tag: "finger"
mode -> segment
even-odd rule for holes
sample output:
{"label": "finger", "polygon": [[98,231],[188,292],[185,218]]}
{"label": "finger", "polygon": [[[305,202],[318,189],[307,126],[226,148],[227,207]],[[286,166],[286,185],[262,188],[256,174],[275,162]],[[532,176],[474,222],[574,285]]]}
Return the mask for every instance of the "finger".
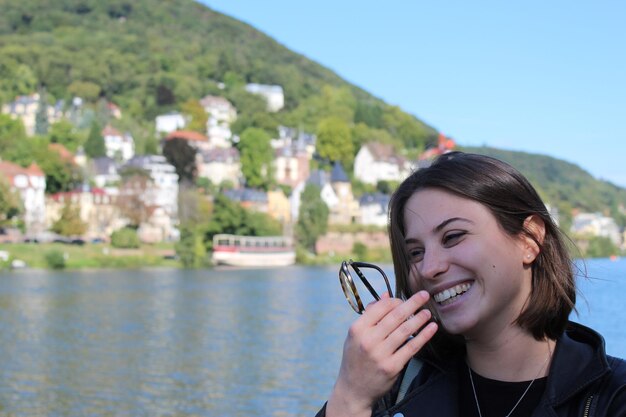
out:
{"label": "finger", "polygon": [[405,364],[426,345],[427,342],[431,340],[438,330],[438,325],[434,322],[430,322],[413,337],[395,352],[394,359]]}
{"label": "finger", "polygon": [[421,308],[426,304],[429,298],[428,292],[424,291],[419,291],[403,303],[387,313],[377,326],[377,331],[382,333],[383,337],[386,338],[402,324],[405,322]]}
{"label": "finger", "polygon": [[377,325],[385,316],[397,306],[402,304],[402,300],[395,298],[393,298],[383,295],[379,301],[375,301],[371,303],[366,307],[365,311],[359,320],[365,325],[372,327]]}
{"label": "finger", "polygon": [[389,335],[385,341],[385,348],[387,351],[392,353],[396,351],[424,326],[425,326],[432,317],[431,312],[427,309],[422,309],[402,323]]}
{"label": "finger", "polygon": [[378,300],[373,300],[367,304],[364,308],[366,310],[367,310],[373,305],[378,302],[382,299],[386,299],[390,298],[389,294],[388,292],[384,292],[380,297],[380,299]]}

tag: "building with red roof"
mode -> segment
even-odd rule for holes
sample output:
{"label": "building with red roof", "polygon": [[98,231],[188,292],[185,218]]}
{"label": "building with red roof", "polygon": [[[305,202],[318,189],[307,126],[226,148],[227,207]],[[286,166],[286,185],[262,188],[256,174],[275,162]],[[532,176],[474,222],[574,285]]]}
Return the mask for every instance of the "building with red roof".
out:
{"label": "building with red roof", "polygon": [[0,161],[0,177],[3,177],[14,191],[18,193],[23,204],[24,210],[24,222],[27,234],[39,233],[45,231],[45,216],[46,212],[45,203],[45,197],[46,181],[45,174],[37,164],[33,162],[29,167],[25,168],[11,162],[5,161]]}

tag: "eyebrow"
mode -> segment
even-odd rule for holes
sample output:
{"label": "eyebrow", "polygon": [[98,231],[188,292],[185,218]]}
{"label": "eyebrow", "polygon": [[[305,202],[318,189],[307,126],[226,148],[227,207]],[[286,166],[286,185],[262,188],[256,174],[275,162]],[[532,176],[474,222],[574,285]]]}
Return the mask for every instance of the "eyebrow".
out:
{"label": "eyebrow", "polygon": [[[439,232],[445,227],[449,224],[458,221],[474,224],[474,222],[468,219],[460,217],[454,217],[445,220],[435,227],[433,229],[433,233],[437,233]],[[408,238],[410,239],[405,239],[405,243],[409,244],[412,243],[416,243],[420,240],[412,238]]]}

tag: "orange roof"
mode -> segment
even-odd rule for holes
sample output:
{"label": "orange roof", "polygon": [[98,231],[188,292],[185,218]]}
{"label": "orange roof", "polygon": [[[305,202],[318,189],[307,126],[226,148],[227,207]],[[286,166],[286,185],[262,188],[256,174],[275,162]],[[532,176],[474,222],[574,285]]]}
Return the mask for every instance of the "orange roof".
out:
{"label": "orange roof", "polygon": [[18,175],[22,175],[45,176],[45,173],[39,168],[37,164],[33,162],[28,168],[24,168],[18,165],[11,162],[5,161],[0,161],[0,174],[5,174],[3,175],[12,181]]}
{"label": "orange roof", "polygon": [[170,133],[165,139],[167,140],[176,139],[180,139],[190,141],[208,141],[208,138],[204,135],[200,133],[192,131],[181,130],[177,130]]}
{"label": "orange roof", "polygon": [[53,151],[58,153],[63,160],[68,161],[73,163],[75,158],[74,154],[69,151],[66,147],[61,144],[56,143],[48,144],[48,148]]}

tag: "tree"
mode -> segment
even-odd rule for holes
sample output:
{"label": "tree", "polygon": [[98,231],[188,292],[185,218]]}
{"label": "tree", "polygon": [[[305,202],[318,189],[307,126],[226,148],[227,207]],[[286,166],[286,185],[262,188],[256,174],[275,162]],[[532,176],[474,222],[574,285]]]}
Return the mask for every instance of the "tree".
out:
{"label": "tree", "polygon": [[354,159],[354,146],[352,142],[351,130],[347,123],[341,119],[336,117],[330,117],[320,121],[317,131],[317,152],[321,158],[325,159],[331,162],[341,162],[342,166],[348,170],[352,167]]}
{"label": "tree", "polygon": [[204,109],[201,105],[197,100],[189,100],[181,105],[181,112],[186,115],[190,116],[190,120],[186,127],[186,129],[202,133],[206,132],[207,123],[208,119],[208,115]]}
{"label": "tree", "polygon": [[196,159],[197,150],[193,147],[189,145],[188,141],[180,138],[167,139],[162,151],[168,162],[175,167],[178,177],[179,183],[194,183],[197,174]]}
{"label": "tree", "polygon": [[83,176],[79,167],[70,161],[64,160],[57,152],[48,150],[48,146],[36,149],[33,156],[36,162],[46,175],[46,192],[52,194],[60,192],[73,190],[83,182]]}
{"label": "tree", "polygon": [[23,211],[20,197],[16,193],[12,191],[10,186],[4,177],[0,177],[0,225],[3,226],[9,223],[11,220],[15,218]]}
{"label": "tree", "polygon": [[123,228],[115,231],[111,234],[111,246],[115,248],[125,248],[123,249],[140,248],[141,243],[136,230],[128,227]]}
{"label": "tree", "polygon": [[72,123],[67,120],[63,119],[51,125],[48,134],[50,143],[58,143],[64,146],[72,152],[76,152],[77,148],[83,143],[84,136],[80,135]]}
{"label": "tree", "polygon": [[585,252],[585,256],[589,258],[594,258],[607,257],[617,255],[621,252],[619,250],[608,237],[594,236],[589,239],[589,243],[586,251]]}
{"label": "tree", "polygon": [[84,147],[85,154],[91,158],[95,158],[99,157],[106,156],[106,150],[103,137],[102,136],[102,128],[100,124],[95,120],[94,120],[91,125],[89,133],[86,141]]}
{"label": "tree", "polygon": [[319,187],[312,184],[307,184],[301,196],[301,204],[299,210],[299,215],[295,230],[296,238],[300,245],[306,248],[311,252],[315,252],[315,244],[319,236],[326,234],[328,221],[329,209],[320,197],[321,191]]}
{"label": "tree", "polygon": [[255,188],[269,189],[273,180],[272,169],[271,165],[274,155],[270,143],[271,137],[264,131],[257,128],[248,128],[242,134],[238,145],[240,153],[241,170],[248,186]]}
{"label": "tree", "polygon": [[6,153],[17,143],[23,142],[26,138],[24,126],[20,118],[15,120],[8,115],[0,114],[0,156],[6,158]]}
{"label": "tree", "polygon": [[153,182],[149,174],[145,171],[138,168],[130,168],[121,173],[122,181],[116,201],[116,205],[119,209],[122,216],[129,220],[130,226],[137,228],[151,217],[151,208],[148,201]]}
{"label": "tree", "polygon": [[38,107],[35,117],[35,133],[39,135],[43,135],[47,134],[49,126],[48,114],[48,110],[47,95],[45,88],[41,88],[39,100]]}
{"label": "tree", "polygon": [[84,234],[88,227],[87,223],[83,222],[80,216],[80,207],[73,205],[71,201],[67,200],[62,210],[60,218],[52,225],[51,230],[63,236],[80,236]]}
{"label": "tree", "polygon": [[268,215],[264,213],[253,212],[242,207],[237,203],[220,194],[215,197],[213,206],[213,210],[210,221],[206,225],[204,241],[207,248],[212,248],[212,240],[214,235],[220,233],[255,236],[264,236],[277,235],[281,233],[281,226],[279,222]]}

